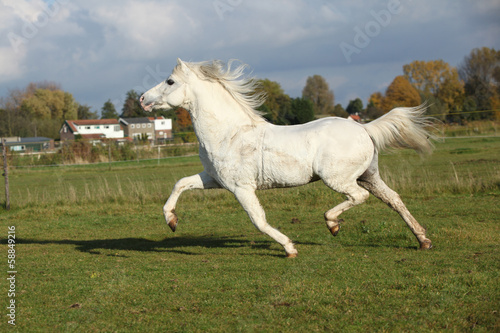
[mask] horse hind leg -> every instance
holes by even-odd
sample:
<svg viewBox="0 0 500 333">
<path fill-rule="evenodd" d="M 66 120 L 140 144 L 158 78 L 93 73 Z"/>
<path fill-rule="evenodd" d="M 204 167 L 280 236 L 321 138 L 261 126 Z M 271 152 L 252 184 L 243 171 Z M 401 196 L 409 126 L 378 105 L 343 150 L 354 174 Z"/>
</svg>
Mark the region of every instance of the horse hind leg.
<svg viewBox="0 0 500 333">
<path fill-rule="evenodd" d="M 364 176 L 358 180 L 358 184 L 369 191 L 371 193 L 385 203 L 394 210 L 401 216 L 417 239 L 420 245 L 420 249 L 428 249 L 432 248 L 432 242 L 426 236 L 426 231 L 411 214 L 401 199 L 398 193 L 397 193 L 386 185 L 377 172 L 376 173 Z"/>
<path fill-rule="evenodd" d="M 324 215 L 326 224 L 332 235 L 335 236 L 337 235 L 340 229 L 340 222 L 343 222 L 343 220 L 338 218 L 340 214 L 351 208 L 364 202 L 368 199 L 369 195 L 368 191 L 360 187 L 356 184 L 343 188 L 345 189 L 340 190 L 334 186 L 330 186 L 325 180 L 325 182 L 329 187 L 338 192 L 346 195 L 347 200 L 327 211 Z"/>
</svg>

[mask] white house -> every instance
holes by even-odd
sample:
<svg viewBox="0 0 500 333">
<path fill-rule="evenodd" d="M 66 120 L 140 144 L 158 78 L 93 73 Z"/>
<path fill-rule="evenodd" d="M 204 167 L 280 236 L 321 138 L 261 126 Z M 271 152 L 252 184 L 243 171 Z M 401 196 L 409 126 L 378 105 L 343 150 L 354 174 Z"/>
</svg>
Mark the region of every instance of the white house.
<svg viewBox="0 0 500 333">
<path fill-rule="evenodd" d="M 171 119 L 167 119 L 162 116 L 163 117 L 151 118 L 154 122 L 155 132 L 155 136 L 157 143 L 162 142 L 164 142 L 173 138 L 172 131 L 172 121 Z"/>
<path fill-rule="evenodd" d="M 93 140 L 97 141 L 101 139 L 123 139 L 125 138 L 130 140 L 140 138 L 145 135 L 150 140 L 158 143 L 167 141 L 173 138 L 172 129 L 172 119 L 167 119 L 163 117 L 135 118 L 106 119 L 84 120 L 66 120 L 63 124 L 60 130 L 60 134 L 61 140 L 74 140 L 75 136 L 79 136 L 83 139 Z"/>
<path fill-rule="evenodd" d="M 97 139 L 106 138 L 117 139 L 124 138 L 124 131 L 117 119 L 91 119 L 89 120 L 66 120 L 61 127 L 60 132 L 61 140 L 74 140 L 75 136 L 79 135 L 84 139 Z"/>
</svg>

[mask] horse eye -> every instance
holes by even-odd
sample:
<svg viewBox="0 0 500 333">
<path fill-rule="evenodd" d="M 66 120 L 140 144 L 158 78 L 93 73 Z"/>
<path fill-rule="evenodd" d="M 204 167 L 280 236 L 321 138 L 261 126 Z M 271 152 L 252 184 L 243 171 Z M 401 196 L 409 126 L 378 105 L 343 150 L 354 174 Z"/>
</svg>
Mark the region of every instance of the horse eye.
<svg viewBox="0 0 500 333">
<path fill-rule="evenodd" d="M 169 79 L 165 82 L 169 85 L 173 85 L 174 83 L 175 82 L 171 79 Z"/>
</svg>

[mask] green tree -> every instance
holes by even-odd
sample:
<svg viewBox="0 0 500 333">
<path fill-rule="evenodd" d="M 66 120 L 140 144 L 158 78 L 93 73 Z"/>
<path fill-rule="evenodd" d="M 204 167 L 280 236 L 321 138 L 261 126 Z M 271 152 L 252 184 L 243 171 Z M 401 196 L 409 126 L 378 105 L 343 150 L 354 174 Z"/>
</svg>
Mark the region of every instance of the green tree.
<svg viewBox="0 0 500 333">
<path fill-rule="evenodd" d="M 97 112 L 93 112 L 91 111 L 91 107 L 87 105 L 78 105 L 77 114 L 77 118 L 80 119 L 98 119 L 98 117 Z"/>
<path fill-rule="evenodd" d="M 333 110 L 332 114 L 335 116 L 340 117 L 347 118 L 349 114 L 346 111 L 342 106 L 341 104 L 336 104 Z"/>
<path fill-rule="evenodd" d="M 362 113 L 363 111 L 363 102 L 358 98 L 354 99 L 356 100 L 351 100 L 348 105 L 346 109 L 346 111 L 347 113 L 352 115 L 353 114 Z"/>
<path fill-rule="evenodd" d="M 101 119 L 118 119 L 119 117 L 114 105 L 109 98 L 108 101 L 106 101 L 101 109 Z"/>
<path fill-rule="evenodd" d="M 291 100 L 290 111 L 287 115 L 288 123 L 292 125 L 295 124 L 302 124 L 314 120 L 314 111 L 312 102 L 310 100 L 302 98 L 293 98 Z"/>
<path fill-rule="evenodd" d="M 367 119 L 369 120 L 373 120 L 382 116 L 383 114 L 384 116 L 384 111 L 380 108 L 375 105 L 374 103 L 370 102 L 367 106 L 366 110 L 364 114 Z"/>
<path fill-rule="evenodd" d="M 143 110 L 140 104 L 139 99 L 141 94 L 133 90 L 127 92 L 125 101 L 123 106 L 122 111 L 121 117 L 127 118 L 140 117 L 146 117 L 150 115 Z"/>
<path fill-rule="evenodd" d="M 495 106 L 500 106 L 499 83 L 496 78 L 500 65 L 500 52 L 486 47 L 473 49 L 470 54 L 464 58 L 464 60 L 459 67 L 459 73 L 460 77 L 465 83 L 465 94 L 474 98 L 478 110 L 490 110 Z M 489 113 L 482 113 L 483 118 L 492 116 L 493 112 Z"/>
<path fill-rule="evenodd" d="M 266 99 L 262 106 L 259 107 L 258 110 L 264 113 L 264 117 L 272 123 L 277 124 L 289 124 L 286 115 L 290 112 L 290 108 L 291 98 L 286 94 L 285 94 L 279 83 L 268 79 L 264 79 L 259 81 L 259 87 L 257 91 L 266 95 Z"/>
<path fill-rule="evenodd" d="M 315 114 L 328 114 L 332 112 L 334 105 L 334 93 L 330 89 L 328 84 L 324 78 L 320 75 L 316 75 L 307 78 L 306 84 L 302 92 L 302 97 L 310 100 L 313 104 Z"/>
</svg>

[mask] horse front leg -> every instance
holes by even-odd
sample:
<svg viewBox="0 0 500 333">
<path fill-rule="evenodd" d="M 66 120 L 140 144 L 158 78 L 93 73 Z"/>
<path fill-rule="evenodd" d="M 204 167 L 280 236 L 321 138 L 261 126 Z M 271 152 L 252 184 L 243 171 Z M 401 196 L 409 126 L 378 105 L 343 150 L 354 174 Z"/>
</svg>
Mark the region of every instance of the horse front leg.
<svg viewBox="0 0 500 333">
<path fill-rule="evenodd" d="M 272 227 L 267 223 L 264 210 L 260 204 L 253 188 L 238 188 L 234 191 L 234 195 L 248 215 L 255 227 L 260 231 L 266 234 L 282 245 L 284 247 L 287 257 L 290 258 L 296 257 L 298 252 L 289 238 L 276 229 Z"/>
<path fill-rule="evenodd" d="M 204 171 L 198 174 L 180 179 L 175 185 L 170 196 L 166 202 L 163 208 L 163 212 L 167 223 L 173 232 L 175 232 L 178 220 L 175 210 L 176 205 L 181 193 L 187 190 L 198 189 L 207 189 L 220 188 L 221 186 L 210 176 Z"/>
</svg>

